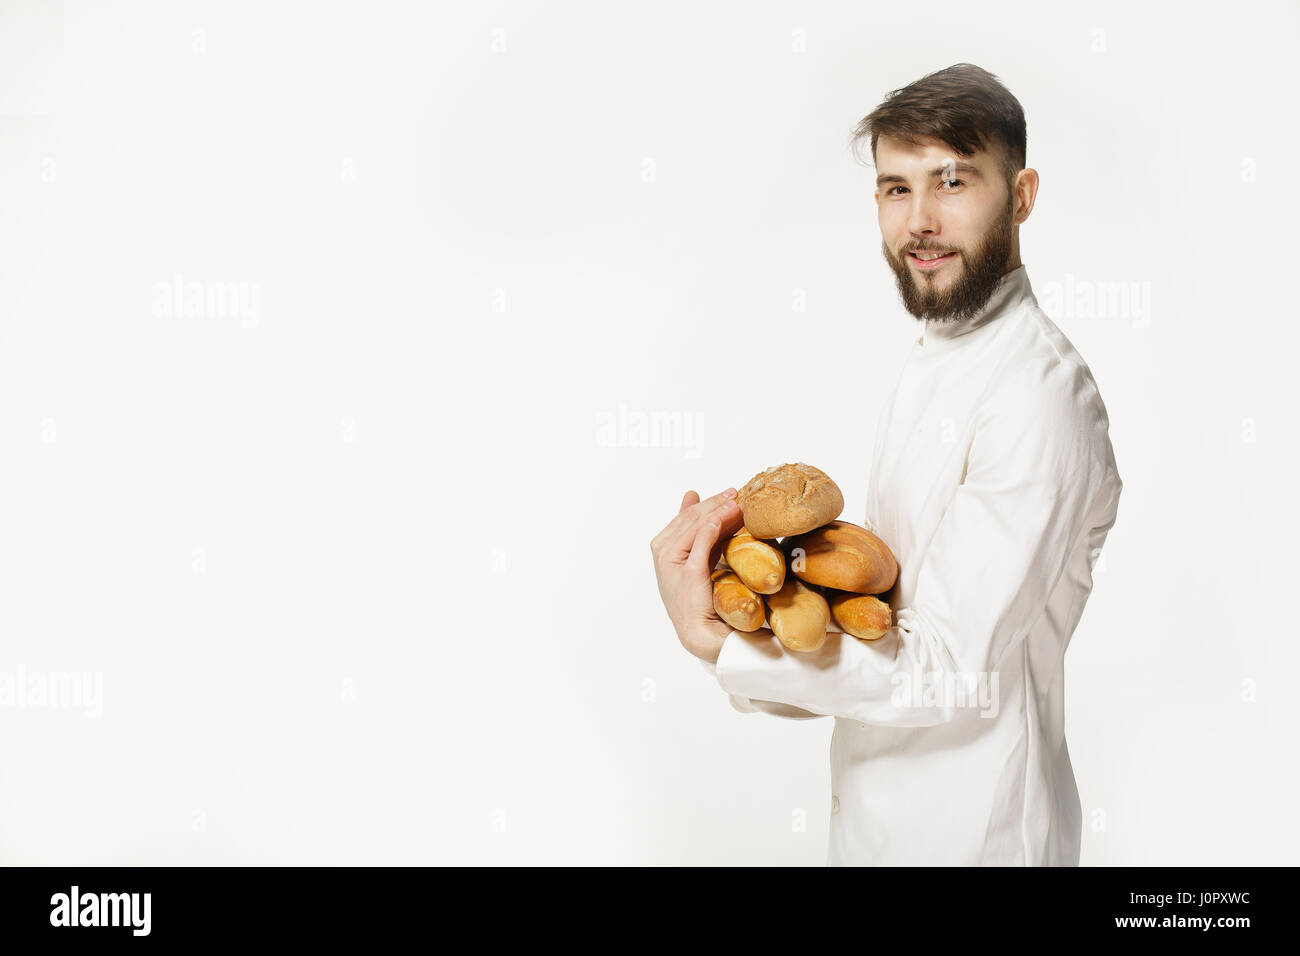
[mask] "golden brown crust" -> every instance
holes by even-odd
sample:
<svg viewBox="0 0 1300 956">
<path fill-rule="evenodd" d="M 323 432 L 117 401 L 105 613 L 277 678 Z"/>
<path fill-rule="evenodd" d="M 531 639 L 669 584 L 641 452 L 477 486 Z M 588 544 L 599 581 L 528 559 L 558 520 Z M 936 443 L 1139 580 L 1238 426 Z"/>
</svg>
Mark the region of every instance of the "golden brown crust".
<svg viewBox="0 0 1300 956">
<path fill-rule="evenodd" d="M 895 583 L 898 572 L 897 561 L 885 542 L 865 528 L 848 522 L 836 520 L 814 530 L 782 541 L 791 572 L 804 581 L 826 587 L 862 594 L 878 594 L 888 591 Z"/>
<path fill-rule="evenodd" d="M 810 652 L 820 649 L 825 641 L 830 620 L 829 606 L 823 595 L 790 575 L 779 592 L 768 597 L 768 619 L 772 631 L 789 651 Z"/>
<path fill-rule="evenodd" d="M 889 631 L 893 623 L 892 610 L 889 605 L 875 596 L 836 591 L 830 598 L 829 603 L 833 619 L 846 633 L 865 641 L 877 640 Z"/>
<path fill-rule="evenodd" d="M 725 549 L 725 558 L 728 565 L 749 588 L 759 594 L 773 594 L 780 590 L 786 578 L 786 566 L 784 556 L 778 547 L 768 542 L 757 539 L 744 526 L 728 542 Z"/>
<path fill-rule="evenodd" d="M 740 578 L 729 568 L 719 568 L 712 573 L 714 607 L 717 614 L 722 620 L 737 631 L 751 632 L 761 628 L 765 618 L 765 607 L 763 599 L 746 586 Z"/>
<path fill-rule="evenodd" d="M 745 526 L 756 539 L 771 539 L 804 533 L 834 520 L 844 509 L 844 499 L 838 486 L 821 469 L 799 462 L 774 466 L 756 475 L 739 490 L 736 499 L 742 510 Z"/>
</svg>

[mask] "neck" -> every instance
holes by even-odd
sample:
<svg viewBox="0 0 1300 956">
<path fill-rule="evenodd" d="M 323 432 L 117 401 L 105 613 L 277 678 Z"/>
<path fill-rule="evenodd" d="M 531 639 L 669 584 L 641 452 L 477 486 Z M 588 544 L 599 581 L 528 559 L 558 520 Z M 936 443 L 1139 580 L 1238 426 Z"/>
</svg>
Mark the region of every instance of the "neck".
<svg viewBox="0 0 1300 956">
<path fill-rule="evenodd" d="M 1026 270 L 1017 260 L 1013 260 L 1001 277 L 985 304 L 977 313 L 965 318 L 951 321 L 925 320 L 921 343 L 927 350 L 946 348 L 962 336 L 981 328 L 1014 309 L 1026 295 L 1031 293 Z"/>
</svg>

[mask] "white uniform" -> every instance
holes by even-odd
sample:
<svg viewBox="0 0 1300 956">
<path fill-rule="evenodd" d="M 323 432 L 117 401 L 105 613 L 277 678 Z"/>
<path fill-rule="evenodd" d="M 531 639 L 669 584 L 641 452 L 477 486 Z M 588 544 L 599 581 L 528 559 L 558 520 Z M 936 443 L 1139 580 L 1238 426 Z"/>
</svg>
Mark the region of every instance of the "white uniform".
<svg viewBox="0 0 1300 956">
<path fill-rule="evenodd" d="M 896 626 L 871 644 L 836 632 L 813 654 L 786 652 L 769 631 L 729 633 L 716 665 L 705 664 L 738 709 L 794 718 L 833 716 L 829 865 L 1078 865 L 1082 812 L 1064 734 L 1064 654 L 1092 588 L 1092 567 L 1116 518 L 1121 485 L 1109 438 L 1107 413 L 1087 365 L 1057 326 L 1040 310 L 1023 265 L 1003 277 L 981 314 L 953 325 L 927 321 L 905 364 L 896 389 L 880 413 L 865 523 L 889 545 L 899 561 L 899 580 L 888 596 Z"/>
</svg>

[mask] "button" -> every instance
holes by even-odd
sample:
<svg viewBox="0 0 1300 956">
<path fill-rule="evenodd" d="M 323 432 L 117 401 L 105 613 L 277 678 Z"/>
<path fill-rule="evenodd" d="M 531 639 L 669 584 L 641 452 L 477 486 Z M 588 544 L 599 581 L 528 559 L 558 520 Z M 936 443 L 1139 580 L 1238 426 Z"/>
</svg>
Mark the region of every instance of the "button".
<svg viewBox="0 0 1300 956">
<path fill-rule="evenodd" d="M 838 813 L 840 805 L 839 799 L 837 795 L 832 795 L 832 799 L 831 810 L 832 813 Z"/>
</svg>

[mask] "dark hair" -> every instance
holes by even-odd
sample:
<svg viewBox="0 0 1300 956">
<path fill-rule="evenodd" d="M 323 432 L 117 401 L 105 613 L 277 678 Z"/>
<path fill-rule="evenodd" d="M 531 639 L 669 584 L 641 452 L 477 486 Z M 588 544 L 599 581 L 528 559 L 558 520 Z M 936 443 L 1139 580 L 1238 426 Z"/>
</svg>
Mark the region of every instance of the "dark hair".
<svg viewBox="0 0 1300 956">
<path fill-rule="evenodd" d="M 873 163 L 878 139 L 883 134 L 915 145 L 921 136 L 938 138 L 964 158 L 979 149 L 990 149 L 999 143 L 1005 150 L 1003 173 L 1009 184 L 1014 180 L 1014 174 L 1026 166 L 1026 124 L 1022 107 L 1014 95 L 992 74 L 973 64 L 958 63 L 891 92 L 873 111 L 861 120 L 851 134 L 850 145 L 860 160 L 859 144 L 869 136 Z"/>
</svg>

